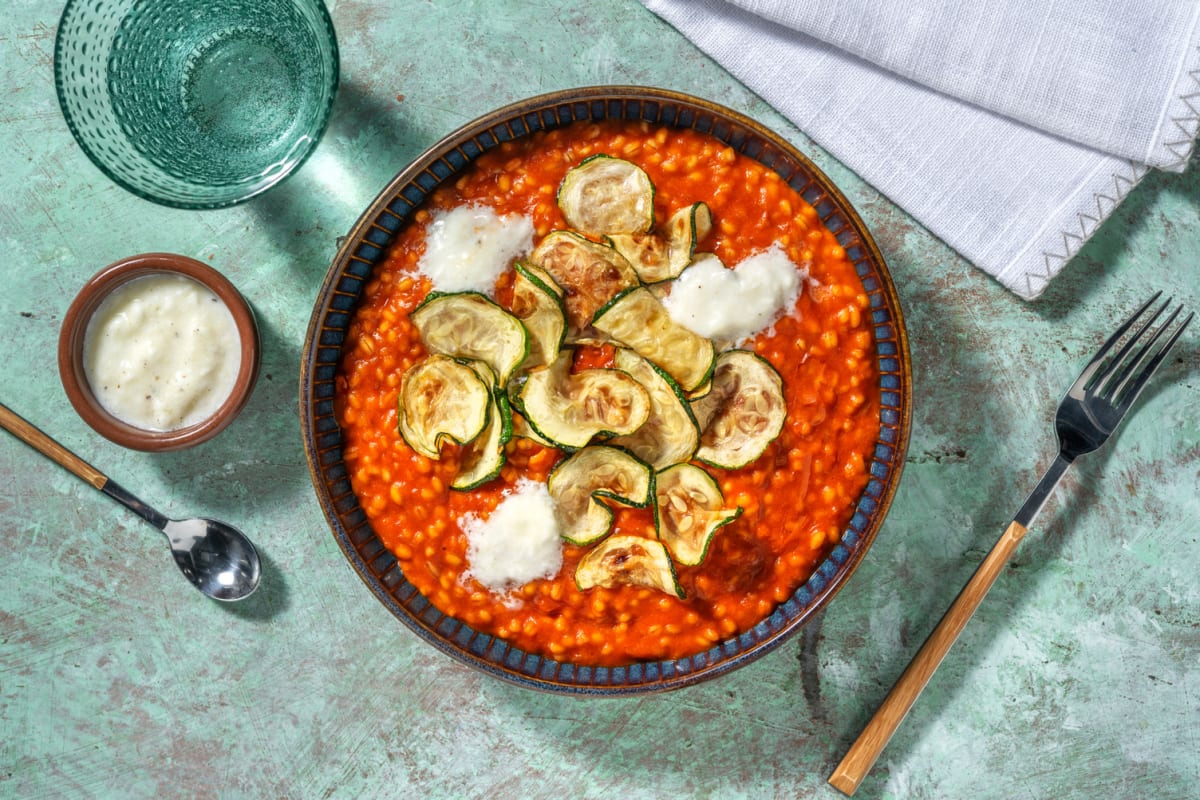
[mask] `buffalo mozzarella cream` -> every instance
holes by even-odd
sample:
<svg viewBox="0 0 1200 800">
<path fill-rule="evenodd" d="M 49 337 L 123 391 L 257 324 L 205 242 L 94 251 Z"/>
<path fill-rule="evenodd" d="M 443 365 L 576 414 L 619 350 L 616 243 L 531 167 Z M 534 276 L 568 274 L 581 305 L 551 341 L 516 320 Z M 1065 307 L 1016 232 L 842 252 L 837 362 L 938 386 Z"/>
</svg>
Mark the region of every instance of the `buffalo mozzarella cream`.
<svg viewBox="0 0 1200 800">
<path fill-rule="evenodd" d="M 768 249 L 749 257 L 729 270 L 715 255 L 701 255 L 672 283 L 663 303 L 674 321 L 707 338 L 739 342 L 769 327 L 794 307 L 806 275 L 777 244 Z"/>
<path fill-rule="evenodd" d="M 499 276 L 515 259 L 528 254 L 532 249 L 534 230 L 532 221 L 526 216 L 512 214 L 501 216 L 488 206 L 474 205 L 435 212 L 426 234 L 426 248 L 418 266 L 419 271 L 429 278 L 435 290 L 443 292 L 476 291 L 491 294 Z"/>
<path fill-rule="evenodd" d="M 84 339 L 84 368 L 89 385 L 100 404 L 114 416 L 131 425 L 148 430 L 169 431 L 193 425 L 213 415 L 232 392 L 242 363 L 239 334 L 231 312 L 218 296 L 200 283 L 181 275 L 163 274 L 138 277 L 118 287 L 100 304 L 90 321 Z"/>
<path fill-rule="evenodd" d="M 486 519 L 474 513 L 466 515 L 459 522 L 468 540 L 468 574 L 492 591 L 502 593 L 539 578 L 552 578 L 562 566 L 562 544 L 554 511 L 554 504 L 544 483 L 522 479 Z"/>
</svg>

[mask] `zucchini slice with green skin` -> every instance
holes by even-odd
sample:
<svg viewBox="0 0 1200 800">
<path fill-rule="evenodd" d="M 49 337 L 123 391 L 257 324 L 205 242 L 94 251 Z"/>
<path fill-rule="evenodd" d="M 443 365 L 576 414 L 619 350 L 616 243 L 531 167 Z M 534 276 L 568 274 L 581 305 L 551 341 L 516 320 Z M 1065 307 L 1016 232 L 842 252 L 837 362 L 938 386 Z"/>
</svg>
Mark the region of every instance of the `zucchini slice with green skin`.
<svg viewBox="0 0 1200 800">
<path fill-rule="evenodd" d="M 495 478 L 500 472 L 506 460 L 505 445 L 513 436 L 513 420 L 507 397 L 502 387 L 497 385 L 495 375 L 491 368 L 481 361 L 467 363 L 488 387 L 492 397 L 488 421 L 482 432 L 464 447 L 460 455 L 460 469 L 451 483 L 451 489 L 466 491 L 477 487 Z"/>
<path fill-rule="evenodd" d="M 631 350 L 620 348 L 615 351 L 614 367 L 629 374 L 646 388 L 650 398 L 650 413 L 645 423 L 634 433 L 614 438 L 609 443 L 626 449 L 658 471 L 678 462 L 689 461 L 699 445 L 699 428 L 693 416 L 689 402 L 677 383 L 661 368 Z"/>
<path fill-rule="evenodd" d="M 660 282 L 672 277 L 669 266 L 671 253 L 667 239 L 655 232 L 642 234 L 613 234 L 606 237 L 613 247 L 630 262 L 642 283 L 648 284 Z"/>
<path fill-rule="evenodd" d="M 619 341 L 662 368 L 686 391 L 691 391 L 705 382 L 713 368 L 715 355 L 714 346 L 710 340 L 675 322 L 659 299 L 646 287 L 635 287 L 618 296 L 598 311 L 592 321 L 594 327 Z"/>
<path fill-rule="evenodd" d="M 686 393 L 690 404 L 694 410 L 697 401 L 708 394 L 712 388 L 712 376 L 710 372 L 710 376 L 701 385 Z"/>
<path fill-rule="evenodd" d="M 548 273 L 533 265 L 517 262 L 514 267 L 515 275 L 513 287 L 512 312 L 524 325 L 528 334 L 529 353 L 520 366 L 524 371 L 553 363 L 562 346 L 566 328 L 566 320 L 562 289 L 557 285 Z"/>
<path fill-rule="evenodd" d="M 642 282 L 646 284 L 660 283 L 678 277 L 691 263 L 698 245 L 712 231 L 712 213 L 706 203 L 699 202 L 676 211 L 667 221 L 664 233 L 632 234 L 613 234 L 609 238 L 615 248 L 630 261 Z"/>
<path fill-rule="evenodd" d="M 678 210 L 668 219 L 665 228 L 671 259 L 670 270 L 675 273 L 670 277 L 676 277 L 690 264 L 699 245 L 711 233 L 713 226 L 713 216 L 710 208 L 705 202 L 699 202 Z"/>
<path fill-rule="evenodd" d="M 655 188 L 646 172 L 631 162 L 604 154 L 597 154 L 586 159 L 566 173 L 557 191 L 557 202 L 570 228 L 595 235 L 646 233 L 653 229 Z"/>
<path fill-rule="evenodd" d="M 679 463 L 659 472 L 656 476 L 655 526 L 658 535 L 678 563 L 692 567 L 703 562 L 716 532 L 739 517 L 743 511 L 741 507 L 727 508 L 717 481 L 702 468 L 690 463 Z"/>
<path fill-rule="evenodd" d="M 399 432 L 406 442 L 417 452 L 432 459 L 439 459 L 442 444 L 448 439 L 461 445 L 474 440 L 488 424 L 492 403 L 492 393 L 487 384 L 471 366 L 449 356 L 433 355 L 417 363 L 403 374 L 399 394 Z"/>
<path fill-rule="evenodd" d="M 523 415 L 518 414 L 512 416 L 513 430 L 513 436 L 528 439 L 536 443 L 545 447 L 556 447 L 555 443 L 548 440 L 537 432 L 528 422 Z"/>
<path fill-rule="evenodd" d="M 686 596 L 678 581 L 674 566 L 662 542 L 633 535 L 611 536 L 598 544 L 583 556 L 577 566 L 575 576 L 576 587 L 583 591 L 597 586 L 611 588 L 619 585 L 631 585 L 659 590 L 680 599 Z"/>
<path fill-rule="evenodd" d="M 576 330 L 585 327 L 597 310 L 622 291 L 638 284 L 639 280 L 636 272 L 628 260 L 610 245 L 592 241 L 573 231 L 560 230 L 549 233 L 534 249 L 529 258 L 529 262 L 545 271 L 563 291 L 568 322 Z"/>
<path fill-rule="evenodd" d="M 729 469 L 741 468 L 755 461 L 782 430 L 787 412 L 781 377 L 771 364 L 753 352 L 741 349 L 722 352 L 717 358 L 710 391 L 692 403 L 692 410 L 701 428 L 701 439 L 695 457 L 706 464 Z"/>
<path fill-rule="evenodd" d="M 521 321 L 485 296 L 476 292 L 432 293 L 409 315 L 427 349 L 432 353 L 481 361 L 492 368 L 499 384 L 504 385 L 529 352 L 528 334 Z"/>
<path fill-rule="evenodd" d="M 649 465 L 623 450 L 605 446 L 587 446 L 556 465 L 547 479 L 547 488 L 555 506 L 555 514 L 561 536 L 573 545 L 589 545 L 608 535 L 613 521 L 613 511 L 603 500 L 613 500 L 632 507 L 644 507 L 651 502 L 653 495 L 653 472 Z"/>
<path fill-rule="evenodd" d="M 641 427 L 649 416 L 650 402 L 648 391 L 631 376 L 621 370 L 594 368 L 571 372 L 573 352 L 565 349 L 551 366 L 529 373 L 520 391 L 518 406 L 529 425 L 544 439 L 563 449 L 572 450 L 582 448 L 598 435 L 619 435 L 631 433 Z"/>
</svg>

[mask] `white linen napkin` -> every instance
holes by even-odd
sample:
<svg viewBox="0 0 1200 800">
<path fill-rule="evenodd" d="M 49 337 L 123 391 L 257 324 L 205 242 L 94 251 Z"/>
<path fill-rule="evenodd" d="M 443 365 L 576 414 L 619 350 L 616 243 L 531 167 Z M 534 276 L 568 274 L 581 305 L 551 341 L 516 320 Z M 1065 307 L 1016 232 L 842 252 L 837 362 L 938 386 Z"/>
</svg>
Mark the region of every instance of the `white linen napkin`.
<svg viewBox="0 0 1200 800">
<path fill-rule="evenodd" d="M 1179 171 L 1186 167 L 1200 123 L 1200 3 L 1177 0 L 991 0 L 981 3 L 952 0 L 828 0 L 822 3 L 756 0 L 640 0 L 820 144 L 967 259 L 1024 299 L 1035 299 L 1151 167 Z"/>
</svg>

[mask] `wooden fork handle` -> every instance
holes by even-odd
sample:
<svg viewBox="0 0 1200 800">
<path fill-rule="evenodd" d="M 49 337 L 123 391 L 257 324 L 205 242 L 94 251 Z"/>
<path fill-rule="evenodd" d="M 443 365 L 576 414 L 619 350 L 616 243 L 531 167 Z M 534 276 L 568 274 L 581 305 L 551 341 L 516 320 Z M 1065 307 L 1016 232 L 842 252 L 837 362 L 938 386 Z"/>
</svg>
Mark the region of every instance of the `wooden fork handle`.
<svg viewBox="0 0 1200 800">
<path fill-rule="evenodd" d="M 846 795 L 852 795 L 874 763 L 996 580 L 1026 531 L 1026 527 L 1013 520 L 924 643 L 829 779 L 830 784 Z"/>
</svg>

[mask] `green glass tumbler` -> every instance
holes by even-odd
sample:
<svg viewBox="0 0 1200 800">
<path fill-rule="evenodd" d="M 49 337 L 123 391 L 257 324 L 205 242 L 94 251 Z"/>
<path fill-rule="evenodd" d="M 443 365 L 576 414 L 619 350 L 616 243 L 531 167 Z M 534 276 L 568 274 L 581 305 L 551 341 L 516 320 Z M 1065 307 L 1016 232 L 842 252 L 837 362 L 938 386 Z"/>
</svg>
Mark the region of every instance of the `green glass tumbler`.
<svg viewBox="0 0 1200 800">
<path fill-rule="evenodd" d="M 266 191 L 292 173 L 312 153 L 328 122 L 339 79 L 338 47 L 330 15 L 321 0 L 68 0 L 60 19 L 55 46 L 55 79 L 60 105 L 69 128 L 88 157 L 117 184 L 150 201 L 181 208 L 217 208 L 239 203 Z"/>
</svg>

